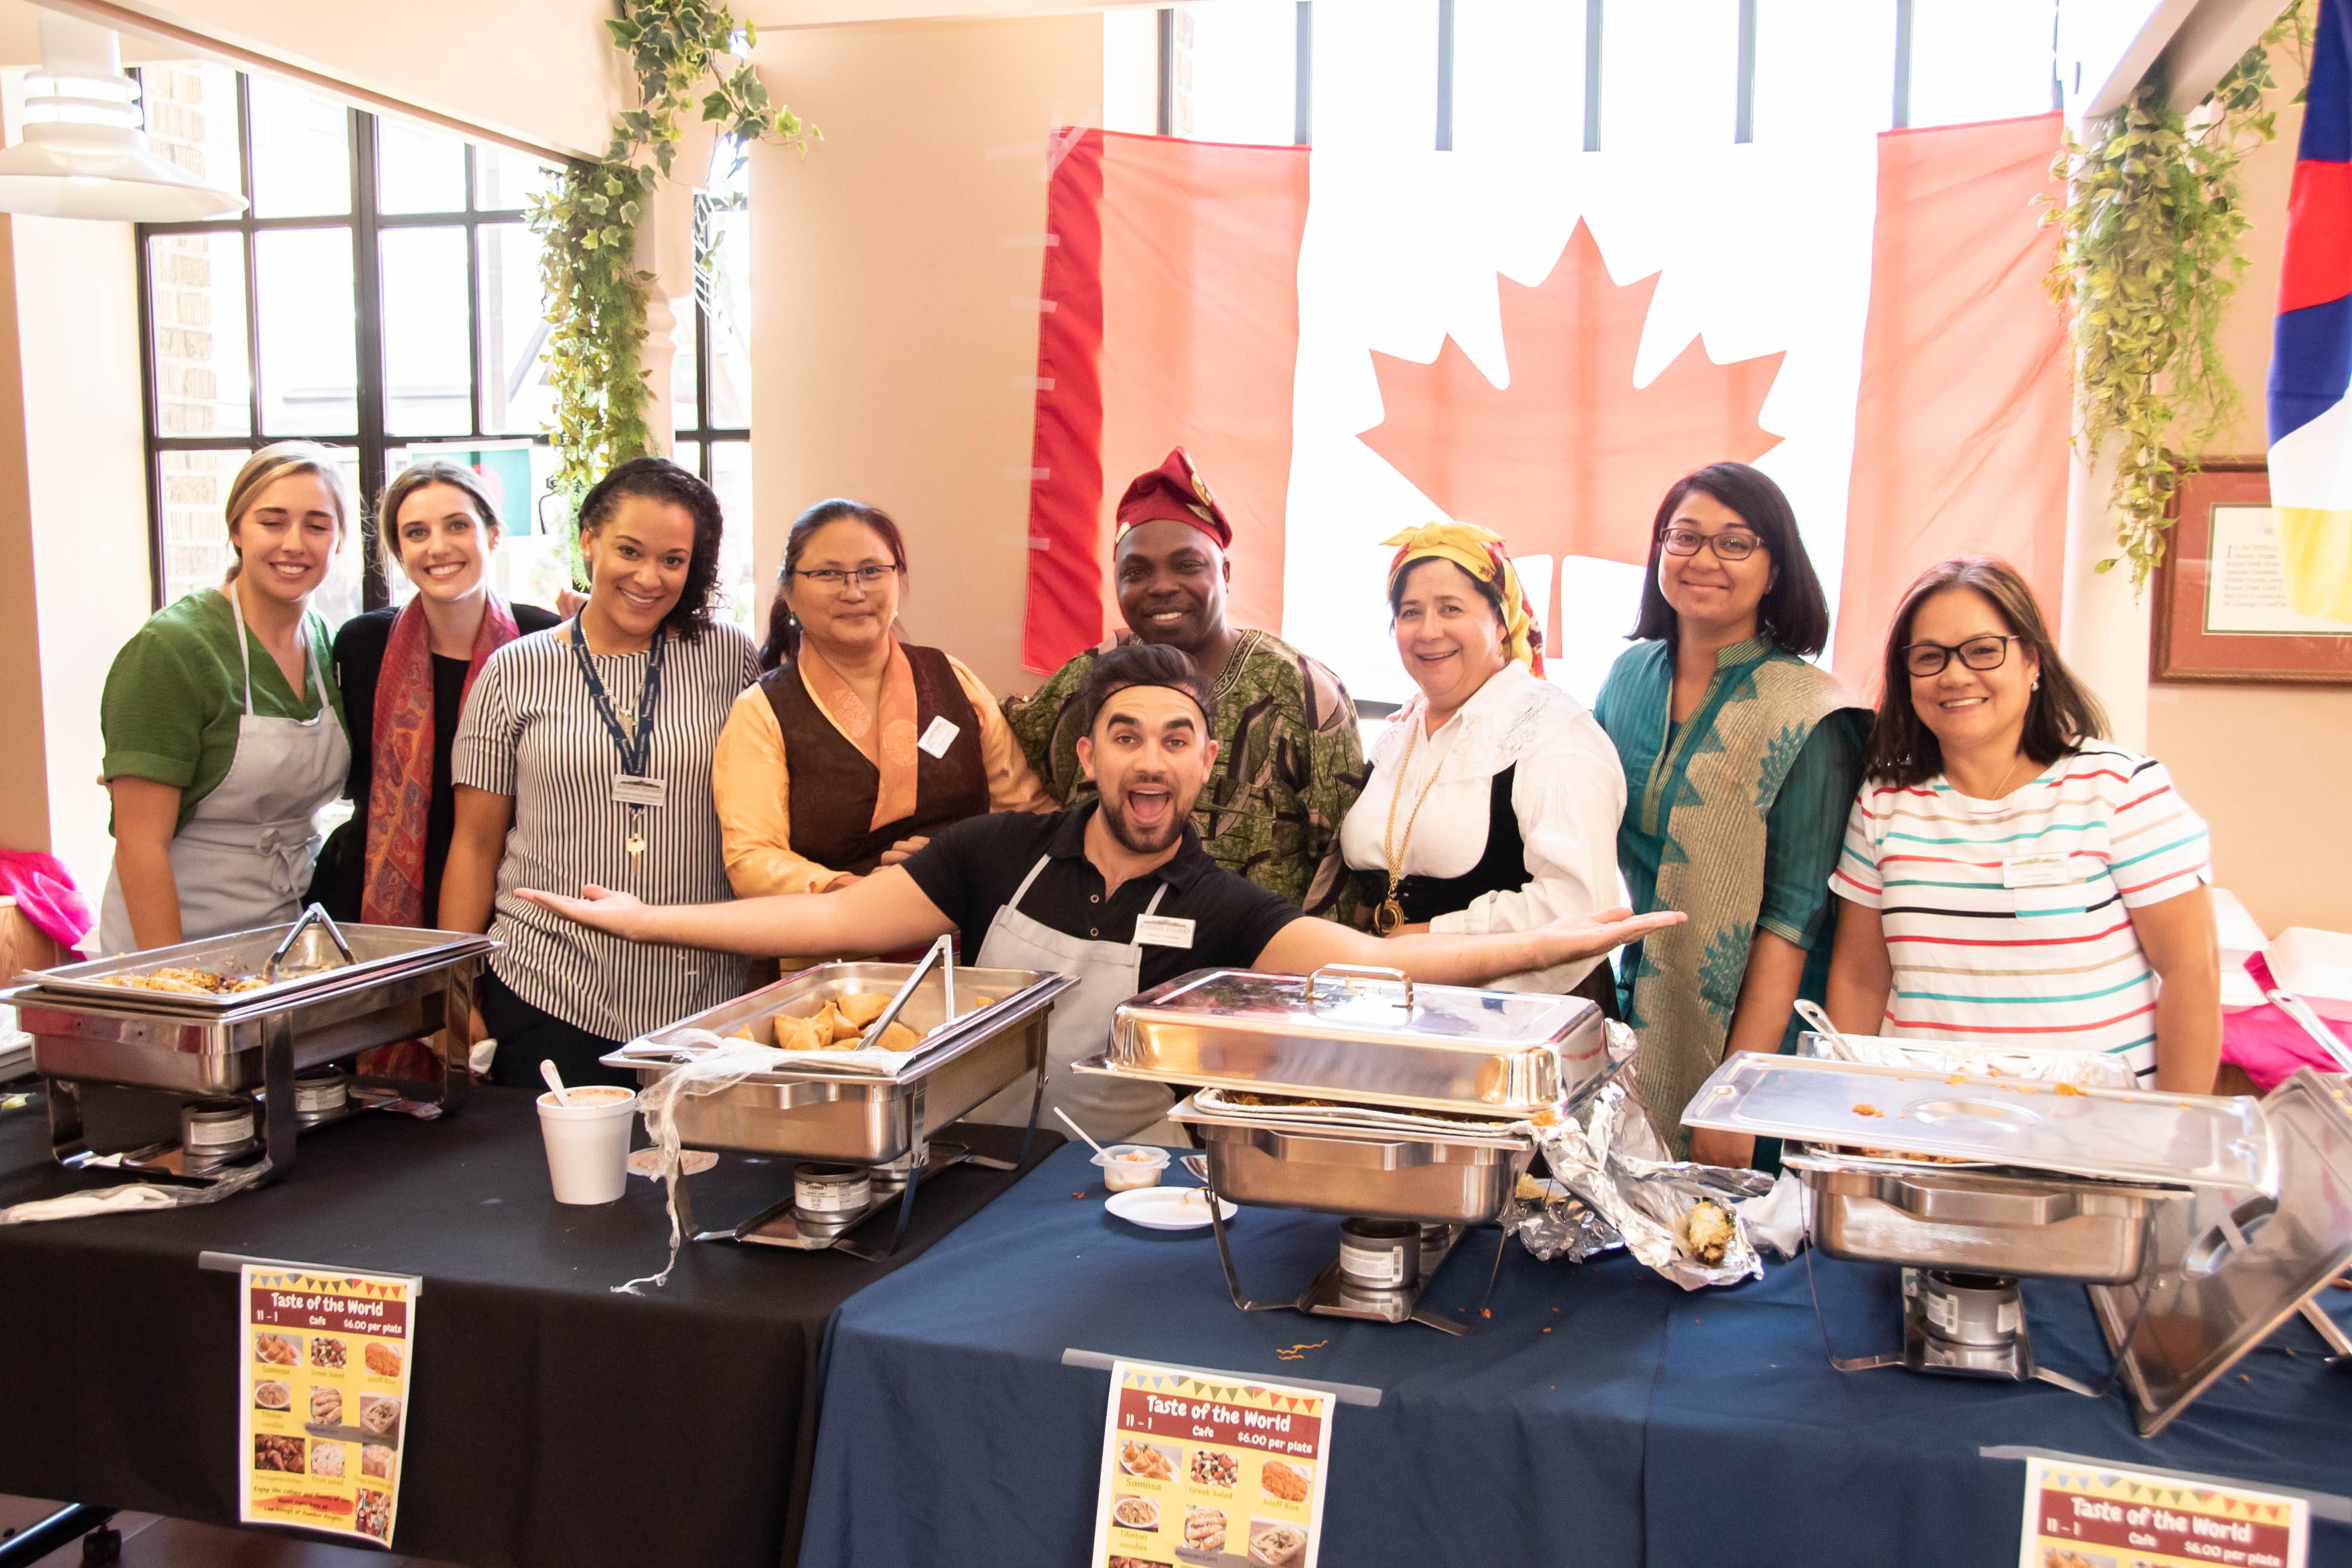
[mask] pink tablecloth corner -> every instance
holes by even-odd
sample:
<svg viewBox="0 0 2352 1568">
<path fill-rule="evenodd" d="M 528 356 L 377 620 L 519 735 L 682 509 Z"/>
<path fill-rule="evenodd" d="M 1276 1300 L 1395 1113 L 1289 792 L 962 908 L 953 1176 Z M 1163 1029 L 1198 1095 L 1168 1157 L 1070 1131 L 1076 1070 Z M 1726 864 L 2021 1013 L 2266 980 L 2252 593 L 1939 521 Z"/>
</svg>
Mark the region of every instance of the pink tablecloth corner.
<svg viewBox="0 0 2352 1568">
<path fill-rule="evenodd" d="M 2341 1071 L 2340 1066 L 2293 1020 L 2273 1005 L 2266 1004 L 2250 1010 L 2224 1015 L 2222 1060 L 2242 1067 L 2258 1089 L 2265 1093 L 2298 1068 L 2308 1065 L 2325 1072 Z M 2352 1045 L 2352 1023 L 2321 1020 L 2348 1045 Z"/>
</svg>

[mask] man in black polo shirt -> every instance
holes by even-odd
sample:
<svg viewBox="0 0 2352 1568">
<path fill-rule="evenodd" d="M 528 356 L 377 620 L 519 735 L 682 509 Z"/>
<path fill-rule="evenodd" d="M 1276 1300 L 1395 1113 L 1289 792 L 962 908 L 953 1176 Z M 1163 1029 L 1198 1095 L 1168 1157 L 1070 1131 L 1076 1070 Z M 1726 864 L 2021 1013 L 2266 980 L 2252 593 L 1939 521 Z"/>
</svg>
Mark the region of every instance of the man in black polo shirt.
<svg viewBox="0 0 2352 1568">
<path fill-rule="evenodd" d="M 1469 984 L 1596 955 L 1684 918 L 1673 911 L 1637 917 L 1620 908 L 1520 932 L 1413 935 L 1383 939 L 1319 919 L 1211 862 L 1188 819 L 1217 752 L 1211 732 L 1212 693 L 1187 655 L 1168 647 L 1135 643 L 1101 655 L 1078 699 L 1087 718 L 1079 761 L 1100 795 L 1097 803 L 1056 815 L 999 814 L 968 819 L 943 831 L 915 854 L 835 893 L 782 895 L 715 905 L 646 907 L 629 895 L 587 887 L 581 900 L 521 889 L 519 896 L 624 938 L 754 954 L 886 952 L 923 942 L 955 929 L 978 964 L 1076 973 L 1082 984 L 1055 1002 L 1047 1094 L 1104 1139 L 1125 1138 L 1159 1121 L 1170 1098 L 1155 1087 L 1069 1074 L 1068 1063 L 1105 1048 L 1113 1008 L 1134 994 L 1196 968 L 1224 967 L 1302 974 L 1333 963 L 1393 967 L 1423 983 Z M 1025 1117 L 1027 1096 L 1009 1093 L 982 1110 L 1004 1121 Z"/>
</svg>

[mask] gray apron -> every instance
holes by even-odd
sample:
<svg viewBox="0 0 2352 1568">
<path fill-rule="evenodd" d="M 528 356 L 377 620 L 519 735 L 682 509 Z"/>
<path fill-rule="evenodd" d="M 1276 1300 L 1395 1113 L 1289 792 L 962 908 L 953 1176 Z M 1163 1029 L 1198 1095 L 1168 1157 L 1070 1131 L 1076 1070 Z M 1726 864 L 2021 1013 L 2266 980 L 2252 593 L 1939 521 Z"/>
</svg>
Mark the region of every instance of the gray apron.
<svg viewBox="0 0 2352 1568">
<path fill-rule="evenodd" d="M 1101 1142 L 1156 1141 L 1184 1144 L 1187 1141 L 1164 1114 L 1174 1100 L 1162 1085 L 1071 1073 L 1070 1063 L 1106 1050 L 1116 1008 L 1139 992 L 1141 944 L 1070 937 L 1020 912 L 1018 906 L 1051 857 L 1042 856 L 991 922 L 976 960 L 980 967 L 1023 969 L 1075 975 L 1079 983 L 1055 1001 L 1049 1028 L 1048 1073 L 1042 1115 L 1058 1131 L 1051 1111 L 1059 1108 Z M 1034 1082 L 1025 1077 L 972 1111 L 968 1120 L 985 1123 L 1022 1124 L 1028 1117 Z M 1168 889 L 1162 882 L 1143 914 L 1154 914 Z"/>
<path fill-rule="evenodd" d="M 238 637 L 244 688 L 237 742 L 229 772 L 199 804 L 168 846 L 184 942 L 289 921 L 298 914 L 320 841 L 312 818 L 319 808 L 343 793 L 350 768 L 349 742 L 312 665 L 309 627 L 300 627 L 305 690 L 319 682 L 319 711 L 310 720 L 257 717 L 253 710 L 249 647 L 234 578 L 223 591 L 230 603 Z M 102 903 L 99 947 L 105 955 L 131 952 L 136 946 L 118 875 L 110 868 Z"/>
</svg>

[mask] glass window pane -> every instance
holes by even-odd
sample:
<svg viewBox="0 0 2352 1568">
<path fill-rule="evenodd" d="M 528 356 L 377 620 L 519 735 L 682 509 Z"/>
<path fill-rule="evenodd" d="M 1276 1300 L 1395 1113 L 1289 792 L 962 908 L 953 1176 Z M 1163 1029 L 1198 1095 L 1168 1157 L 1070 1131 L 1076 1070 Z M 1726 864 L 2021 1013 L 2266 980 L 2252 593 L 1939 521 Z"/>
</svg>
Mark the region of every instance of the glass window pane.
<svg viewBox="0 0 2352 1568">
<path fill-rule="evenodd" d="M 554 400 L 542 357 L 548 334 L 540 269 L 541 247 L 535 237 L 521 224 L 485 225 L 479 228 L 482 351 L 481 428 L 488 432 L 537 434 L 554 422 Z"/>
<path fill-rule="evenodd" d="M 149 239 L 149 255 L 158 432 L 165 436 L 249 435 L 251 419 L 243 239 L 238 234 L 167 234 Z"/>
<path fill-rule="evenodd" d="M 1466 152 L 1577 150 L 1582 146 L 1585 20 L 1583 5 L 1561 0 L 1456 0 L 1453 147 Z"/>
<path fill-rule="evenodd" d="M 1356 0 L 1347 6 L 1319 6 L 1315 9 L 1311 49 L 1311 140 L 1316 148 L 1423 153 L 1435 149 L 1437 0 Z"/>
<path fill-rule="evenodd" d="M 714 210 L 709 216 L 710 244 L 705 255 L 709 285 L 701 292 L 709 324 L 709 406 L 707 412 L 712 428 L 749 429 L 751 411 L 751 259 L 752 237 L 749 210 Z"/>
<path fill-rule="evenodd" d="M 1895 47 L 1895 9 L 1884 0 L 1762 0 L 1758 16 L 1754 140 L 1760 144 L 1874 133 L 1891 124 Z"/>
<path fill-rule="evenodd" d="M 2053 107 L 2055 37 L 2055 0 L 1915 0 L 1909 124 L 1917 127 L 1998 119 L 2048 112 Z"/>
<path fill-rule="evenodd" d="M 255 236 L 257 297 L 259 302 L 260 378 L 265 433 L 273 436 L 352 434 L 357 429 L 354 290 L 351 231 L 337 229 L 263 231 Z"/>
<path fill-rule="evenodd" d="M 751 453 L 750 442 L 722 441 L 711 443 L 711 484 L 718 496 L 726 522 L 722 537 L 718 586 L 724 598 L 717 615 L 758 636 L 754 617 L 764 606 L 765 597 L 754 581 Z"/>
<path fill-rule="evenodd" d="M 211 185 L 241 191 L 243 176 L 239 156 L 235 72 L 227 67 L 192 61 L 146 65 L 139 69 L 146 132 L 152 150 Z"/>
<path fill-rule="evenodd" d="M 386 214 L 457 213 L 466 210 L 464 142 L 458 139 L 394 119 L 379 118 L 377 124 L 379 171 L 378 209 Z"/>
<path fill-rule="evenodd" d="M 673 318 L 670 337 L 672 351 L 670 382 L 671 421 L 673 433 L 698 429 L 700 412 L 697 405 L 697 347 L 695 328 L 699 298 L 673 302 Z"/>
<path fill-rule="evenodd" d="M 1738 0 L 1644 0 L 1643 5 L 1608 5 L 1603 11 L 1601 148 L 1607 150 L 1715 147 L 1732 144 L 1737 117 Z"/>
<path fill-rule="evenodd" d="M 1286 145 L 1295 139 L 1297 7 L 1290 0 L 1211 0 L 1179 9 L 1171 118 L 1174 133 L 1197 140 Z"/>
<path fill-rule="evenodd" d="M 383 310 L 382 334 L 385 380 L 385 429 L 390 435 L 462 434 L 470 431 L 471 357 L 468 335 L 467 234 L 463 226 L 391 229 L 381 234 Z"/>
<path fill-rule="evenodd" d="M 519 211 L 527 208 L 529 196 L 551 192 L 560 179 L 560 172 L 530 157 L 493 146 L 477 145 L 475 205 L 481 211 Z"/>
<path fill-rule="evenodd" d="M 248 79 L 253 142 L 254 215 L 258 217 L 339 215 L 352 211 L 347 110 L 341 106 L 271 78 L 256 75 Z"/>
</svg>

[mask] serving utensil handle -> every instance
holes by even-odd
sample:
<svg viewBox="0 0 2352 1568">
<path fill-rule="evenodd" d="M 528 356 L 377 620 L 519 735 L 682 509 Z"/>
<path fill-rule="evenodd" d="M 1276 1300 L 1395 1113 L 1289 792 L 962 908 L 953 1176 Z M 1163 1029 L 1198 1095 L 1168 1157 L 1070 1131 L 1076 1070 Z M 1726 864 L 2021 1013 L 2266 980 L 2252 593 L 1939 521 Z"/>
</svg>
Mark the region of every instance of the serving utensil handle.
<svg viewBox="0 0 2352 1568">
<path fill-rule="evenodd" d="M 276 983 L 280 964 L 306 927 L 315 922 L 323 927 L 347 965 L 356 963 L 353 951 L 332 918 L 320 902 L 312 902 L 300 914 L 267 961 L 264 972 L 264 983 Z"/>
<path fill-rule="evenodd" d="M 1388 967 L 1358 965 L 1334 963 L 1318 966 L 1307 977 L 1307 999 L 1311 1005 L 1321 1000 L 1315 984 L 1322 975 L 1329 974 L 1394 980 L 1402 983 L 1405 996 L 1400 1005 L 1410 1014 L 1412 1009 L 1414 983 L 1402 970 Z"/>
</svg>

